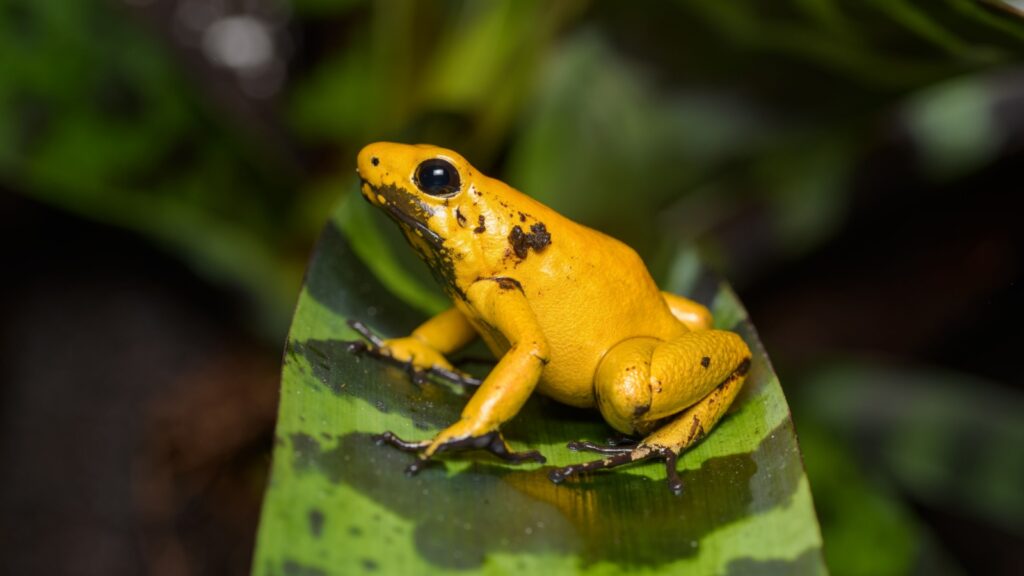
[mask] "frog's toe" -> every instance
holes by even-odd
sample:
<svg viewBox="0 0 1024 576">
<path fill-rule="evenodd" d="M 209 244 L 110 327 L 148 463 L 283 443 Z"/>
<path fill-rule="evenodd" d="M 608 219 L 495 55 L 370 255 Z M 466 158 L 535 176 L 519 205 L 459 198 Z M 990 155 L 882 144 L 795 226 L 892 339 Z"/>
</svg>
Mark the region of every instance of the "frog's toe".
<svg viewBox="0 0 1024 576">
<path fill-rule="evenodd" d="M 437 462 L 429 458 L 420 457 L 406 467 L 405 472 L 406 476 L 414 476 L 427 467 Z"/>
<path fill-rule="evenodd" d="M 546 458 L 539 451 L 533 450 L 529 450 L 516 452 L 511 450 L 502 440 L 498 446 L 492 446 L 489 451 L 505 461 L 515 464 L 526 462 L 533 462 L 541 464 L 546 463 Z"/>
<path fill-rule="evenodd" d="M 619 454 L 632 452 L 638 443 L 634 440 L 628 443 L 623 441 L 616 440 L 615 442 L 609 441 L 609 443 L 604 445 L 585 440 L 569 441 L 566 446 L 571 450 L 576 451 L 583 451 L 604 454 Z"/>
<path fill-rule="evenodd" d="M 430 440 L 418 441 L 410 441 L 404 440 L 392 432 L 387 431 L 371 436 L 372 440 L 378 445 L 387 445 L 406 452 L 411 452 L 419 454 L 419 457 L 405 469 L 405 473 L 410 476 L 415 475 L 433 462 L 428 456 L 423 456 L 422 451 L 432 444 Z"/>
<path fill-rule="evenodd" d="M 608 457 L 583 463 L 556 468 L 550 471 L 548 475 L 551 481 L 557 484 L 562 482 L 571 476 L 581 473 L 602 469 L 612 468 L 633 462 L 633 456 L 631 451 L 625 451 Z"/>
<path fill-rule="evenodd" d="M 515 464 L 529 462 L 545 463 L 546 459 L 540 452 L 532 450 L 517 452 L 511 449 L 499 431 L 493 431 L 482 435 L 451 439 L 439 445 L 434 453 L 439 453 L 444 451 L 474 449 L 487 451 L 508 462 Z"/>
<path fill-rule="evenodd" d="M 682 493 L 683 483 L 676 468 L 677 462 L 677 454 L 669 448 L 657 448 L 649 446 L 642 446 L 632 448 L 596 445 L 589 442 L 570 443 L 570 448 L 594 451 L 610 455 L 604 458 L 587 462 L 552 469 L 548 474 L 549 479 L 556 484 L 560 484 L 571 476 L 586 472 L 612 468 L 636 462 L 641 462 L 653 459 L 661 460 L 665 463 L 668 487 L 674 494 L 678 495 Z M 573 448 L 574 443 L 579 447 Z"/>
<path fill-rule="evenodd" d="M 384 346 L 384 341 L 378 336 L 365 324 L 357 320 L 349 319 L 346 323 L 365 340 L 365 342 L 362 347 L 364 349 L 372 347 L 381 348 Z M 357 343 L 354 342 L 350 343 L 350 347 Z"/>
<path fill-rule="evenodd" d="M 388 445 L 403 451 L 412 452 L 418 452 L 430 445 L 430 440 L 420 441 L 407 441 L 402 439 L 390 431 L 386 431 L 381 434 L 374 435 L 370 438 L 378 445 Z"/>
<path fill-rule="evenodd" d="M 438 366 L 435 366 L 423 372 L 429 373 L 455 384 L 477 387 L 481 385 L 481 380 L 457 369 L 450 369 Z"/>
<path fill-rule="evenodd" d="M 398 357 L 391 352 L 387 343 L 378 336 L 367 326 L 361 322 L 354 320 L 349 320 L 348 325 L 364 339 L 347 343 L 349 353 L 367 355 L 403 369 L 409 376 L 410 380 L 417 385 L 424 384 L 428 381 L 428 377 L 432 375 L 443 380 L 459 385 L 476 387 L 482 384 L 481 380 L 451 366 L 442 356 L 438 355 L 434 364 L 429 366 L 417 364 L 413 355 Z"/>
</svg>

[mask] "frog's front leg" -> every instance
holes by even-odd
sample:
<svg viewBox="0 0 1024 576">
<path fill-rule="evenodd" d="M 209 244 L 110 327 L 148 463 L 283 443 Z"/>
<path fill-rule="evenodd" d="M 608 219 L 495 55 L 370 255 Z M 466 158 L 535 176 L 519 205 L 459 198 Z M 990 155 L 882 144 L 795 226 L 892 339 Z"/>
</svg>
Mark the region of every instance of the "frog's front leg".
<svg viewBox="0 0 1024 576">
<path fill-rule="evenodd" d="M 457 449 L 478 449 L 488 451 L 502 459 L 512 463 L 531 461 L 542 463 L 546 461 L 544 457 L 535 451 L 514 452 L 508 445 L 499 431 L 494 431 L 480 436 L 472 436 L 461 439 L 447 442 L 437 451 Z M 416 441 L 406 441 L 391 432 L 385 432 L 373 438 L 379 444 L 386 444 L 404 451 L 418 453 L 434 444 L 432 440 Z M 415 475 L 430 461 L 429 457 L 422 457 L 407 467 L 406 472 L 411 475 Z"/>
<path fill-rule="evenodd" d="M 350 322 L 351 326 L 367 340 L 368 344 L 361 343 L 357 349 L 397 363 L 406 367 L 416 381 L 423 380 L 428 372 L 458 383 L 477 385 L 479 381 L 459 371 L 447 360 L 446 356 L 464 347 L 476 337 L 477 333 L 467 318 L 457 309 L 453 307 L 432 317 L 414 330 L 409 336 L 399 338 L 380 340 L 360 323 Z"/>
<path fill-rule="evenodd" d="M 555 469 L 548 475 L 556 484 L 575 474 L 658 458 L 665 462 L 670 490 L 681 493 L 682 483 L 676 471 L 676 460 L 681 453 L 704 437 L 725 413 L 743 384 L 750 365 L 750 350 L 736 333 L 717 330 L 687 332 L 669 342 L 650 338 L 633 338 L 616 345 L 604 358 L 598 368 L 595 383 L 598 405 L 607 422 L 620 432 L 646 437 L 633 446 L 600 446 L 587 442 L 570 442 L 570 449 L 601 452 L 607 456 L 602 459 Z"/>
<path fill-rule="evenodd" d="M 445 429 L 429 442 L 406 442 L 388 433 L 377 438 L 384 442 L 403 449 L 420 451 L 420 459 L 407 470 L 411 473 L 419 471 L 428 459 L 441 452 L 460 449 L 485 449 L 508 461 L 519 462 L 529 460 L 544 463 L 544 457 L 535 451 L 516 453 L 510 449 L 499 432 L 499 427 L 517 414 L 535 388 L 548 357 L 548 344 L 519 283 L 508 278 L 485 278 L 473 283 L 465 293 L 469 302 L 478 312 L 481 319 L 504 337 L 509 342 L 509 349 L 476 391 L 462 412 L 460 420 Z"/>
</svg>

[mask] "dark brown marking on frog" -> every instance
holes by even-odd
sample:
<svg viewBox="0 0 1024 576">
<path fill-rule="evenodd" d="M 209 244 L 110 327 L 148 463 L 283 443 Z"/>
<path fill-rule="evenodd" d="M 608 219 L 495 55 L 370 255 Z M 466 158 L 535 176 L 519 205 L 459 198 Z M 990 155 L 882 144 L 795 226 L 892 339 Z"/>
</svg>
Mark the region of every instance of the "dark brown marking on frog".
<svg viewBox="0 0 1024 576">
<path fill-rule="evenodd" d="M 478 215 L 478 226 L 472 231 L 476 234 L 482 233 L 486 231 L 485 220 L 484 215 Z"/>
<path fill-rule="evenodd" d="M 419 231 L 422 238 L 434 249 L 440 249 L 443 245 L 443 239 L 425 224 L 434 213 L 433 209 L 422 201 L 415 195 L 400 187 L 391 184 L 378 187 L 370 186 L 374 193 L 383 197 L 382 207 L 387 215 L 397 222 L 407 234 Z"/>
<path fill-rule="evenodd" d="M 514 226 L 508 237 L 509 242 L 514 252 L 519 259 L 525 259 L 531 249 L 538 253 L 543 251 L 551 242 L 551 236 L 543 223 L 539 222 L 532 225 L 529 233 L 525 233 L 520 226 Z"/>
<path fill-rule="evenodd" d="M 691 428 L 687 436 L 686 443 L 688 445 L 697 438 L 701 438 L 705 435 L 705 431 L 702 424 L 699 419 L 695 414 L 693 417 Z"/>
<path fill-rule="evenodd" d="M 517 289 L 521 292 L 524 292 L 521 283 L 517 280 L 513 278 L 507 277 L 496 277 L 492 279 L 494 279 L 497 283 L 500 289 L 505 290 Z"/>
<path fill-rule="evenodd" d="M 738 367 L 735 372 L 737 376 L 741 376 L 746 375 L 749 370 L 751 363 L 751 359 L 748 357 L 742 361 Z"/>
<path fill-rule="evenodd" d="M 706 369 L 709 368 L 711 360 L 709 356 L 706 356 L 702 357 L 701 362 L 702 367 Z"/>
<path fill-rule="evenodd" d="M 425 224 L 434 214 L 433 208 L 405 189 L 392 184 L 377 187 L 371 186 L 371 190 L 385 199 L 380 204 L 386 214 L 398 223 L 408 241 L 420 258 L 426 262 L 432 274 L 445 291 L 453 298 L 465 300 L 465 293 L 457 283 L 454 267 L 454 257 L 449 248 L 445 246 L 445 239 Z"/>
<path fill-rule="evenodd" d="M 461 227 L 465 227 L 467 219 L 461 212 L 459 208 L 455 208 L 455 213 L 458 225 Z"/>
</svg>

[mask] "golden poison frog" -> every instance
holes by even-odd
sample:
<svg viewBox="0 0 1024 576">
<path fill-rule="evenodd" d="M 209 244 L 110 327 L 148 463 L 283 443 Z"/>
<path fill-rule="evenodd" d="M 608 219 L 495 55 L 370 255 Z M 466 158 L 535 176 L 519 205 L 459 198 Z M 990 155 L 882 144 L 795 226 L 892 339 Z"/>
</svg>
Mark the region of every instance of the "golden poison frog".
<svg viewBox="0 0 1024 576">
<path fill-rule="evenodd" d="M 659 290 L 638 254 L 624 243 L 570 220 L 502 182 L 485 176 L 454 151 L 430 145 L 409 145 L 380 142 L 364 147 L 357 159 L 362 195 L 394 220 L 455 305 L 425 322 L 406 337 L 380 340 L 367 333 L 366 350 L 401 363 L 419 374 L 433 372 L 458 380 L 463 378 L 445 357 L 480 337 L 499 360 L 468 401 L 459 419 L 430 440 L 406 441 L 389 432 L 376 437 L 379 441 L 420 455 L 407 471 L 413 474 L 438 453 L 458 449 L 485 449 L 510 462 L 546 461 L 537 451 L 514 452 L 499 432 L 535 391 L 570 406 L 597 409 L 614 430 L 637 439 L 607 445 L 584 441 L 570 443 L 569 448 L 601 453 L 601 459 L 551 470 L 549 476 L 556 484 L 577 473 L 654 459 L 665 462 L 670 489 L 678 494 L 683 487 L 675 466 L 678 455 L 704 437 L 725 413 L 742 386 L 750 364 L 750 349 L 736 333 L 711 329 L 712 315 L 703 305 Z"/>
</svg>

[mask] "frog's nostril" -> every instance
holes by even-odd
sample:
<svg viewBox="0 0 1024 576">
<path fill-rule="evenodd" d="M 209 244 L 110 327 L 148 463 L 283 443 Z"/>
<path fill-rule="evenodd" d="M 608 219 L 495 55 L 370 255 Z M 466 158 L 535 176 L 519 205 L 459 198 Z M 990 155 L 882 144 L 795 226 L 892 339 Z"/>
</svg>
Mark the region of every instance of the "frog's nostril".
<svg viewBox="0 0 1024 576">
<path fill-rule="evenodd" d="M 375 156 L 371 158 L 371 164 L 374 166 L 378 166 L 380 162 L 378 157 Z"/>
</svg>

